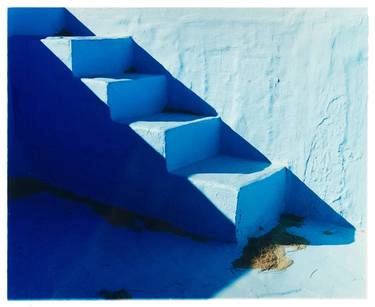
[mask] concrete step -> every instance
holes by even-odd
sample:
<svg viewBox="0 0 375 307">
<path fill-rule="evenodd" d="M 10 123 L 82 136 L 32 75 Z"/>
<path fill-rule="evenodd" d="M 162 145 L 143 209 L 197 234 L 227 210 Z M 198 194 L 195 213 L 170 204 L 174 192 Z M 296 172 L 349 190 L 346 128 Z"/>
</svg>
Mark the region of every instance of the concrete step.
<svg viewBox="0 0 375 307">
<path fill-rule="evenodd" d="M 219 151 L 220 131 L 220 119 L 217 117 L 207 117 L 181 113 L 159 113 L 130 124 L 130 127 L 161 155 L 166 159 L 167 170 L 172 170 L 179 168 L 214 155 Z"/>
<path fill-rule="evenodd" d="M 120 74 L 106 77 L 86 78 L 81 79 L 101 100 L 109 106 L 112 120 L 126 124 L 140 117 L 158 113 L 165 107 L 167 101 L 166 84 L 166 77 L 162 75 L 134 74 Z"/>
<path fill-rule="evenodd" d="M 177 182 L 173 193 L 184 197 L 176 204 L 171 205 L 163 217 L 167 216 L 169 220 L 192 231 L 226 240 L 235 240 L 241 245 L 246 244 L 248 238 L 267 232 L 275 226 L 284 208 L 284 197 L 286 172 L 284 167 L 266 162 L 256 161 L 258 155 L 241 144 L 238 140 L 228 139 L 232 135 L 225 130 L 223 124 L 218 116 L 201 116 L 183 113 L 162 112 L 167 103 L 167 81 L 165 75 L 127 73 L 133 70 L 133 40 L 128 37 L 49 37 L 41 41 L 72 71 L 74 76 L 80 77 L 83 83 L 100 99 L 109 106 L 112 121 L 127 124 L 157 152 L 165 159 L 167 170 L 176 176 L 171 176 Z M 186 179 L 183 186 L 179 181 L 181 177 Z M 219 214 L 213 222 L 213 211 Z"/>
<path fill-rule="evenodd" d="M 72 72 L 75 77 L 89 77 L 102 76 L 108 74 L 119 74 L 124 72 L 131 67 L 133 58 L 133 40 L 129 37 L 105 37 L 90 36 L 86 37 L 48 37 L 41 40 L 43 44 L 49 48 Z"/>
<path fill-rule="evenodd" d="M 180 169 L 175 170 L 173 173 L 186 178 L 194 185 L 235 225 L 237 242 L 241 244 L 245 244 L 248 238 L 263 233 L 272 229 L 276 224 L 284 208 L 284 202 L 285 168 L 279 165 L 249 160 L 223 155 L 218 155 Z"/>
</svg>

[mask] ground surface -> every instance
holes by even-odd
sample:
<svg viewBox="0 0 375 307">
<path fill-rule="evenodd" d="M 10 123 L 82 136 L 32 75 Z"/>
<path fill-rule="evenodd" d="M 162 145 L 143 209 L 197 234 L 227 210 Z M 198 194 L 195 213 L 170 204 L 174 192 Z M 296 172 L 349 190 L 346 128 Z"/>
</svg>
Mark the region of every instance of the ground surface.
<svg viewBox="0 0 375 307">
<path fill-rule="evenodd" d="M 302 227 L 289 228 L 290 232 L 304 236 L 312 243 L 304 249 L 296 251 L 290 250 L 286 255 L 295 262 L 286 270 L 262 272 L 258 270 L 234 269 L 232 263 L 241 256 L 242 250 L 231 244 L 224 244 L 216 242 L 203 242 L 168 232 L 143 230 L 141 226 L 135 231 L 126 226 L 111 224 L 96 211 L 83 203 L 63 198 L 48 192 L 41 192 L 30 195 L 17 197 L 9 202 L 9 212 L 8 293 L 10 299 L 111 298 L 191 298 L 230 297 L 365 297 L 365 236 L 363 232 L 357 232 L 353 243 L 348 244 L 352 235 L 350 230 L 329 225 L 320 225 L 314 222 L 306 221 Z"/>
</svg>

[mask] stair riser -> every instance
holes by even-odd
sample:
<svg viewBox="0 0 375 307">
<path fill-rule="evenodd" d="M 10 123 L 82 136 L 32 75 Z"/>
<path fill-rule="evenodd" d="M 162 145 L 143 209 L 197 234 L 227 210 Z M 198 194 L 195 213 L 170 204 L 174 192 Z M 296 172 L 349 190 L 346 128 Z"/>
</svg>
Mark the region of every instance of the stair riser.
<svg viewBox="0 0 375 307">
<path fill-rule="evenodd" d="M 112 120 L 121 123 L 127 124 L 144 116 L 146 116 L 161 112 L 167 103 L 167 84 L 165 76 L 156 76 L 138 80 L 134 80 L 129 82 L 113 83 L 109 84 L 107 95 L 107 103 L 110 108 L 111 116 Z"/>
<path fill-rule="evenodd" d="M 249 238 L 269 231 L 276 226 L 280 216 L 284 209 L 285 204 L 284 199 L 285 192 L 286 172 L 285 167 L 272 175 L 242 188 L 239 192 L 236 213 L 236 234 L 237 242 L 241 245 L 246 244 Z"/>
<path fill-rule="evenodd" d="M 214 155 L 218 152 L 219 146 L 219 134 L 220 120 L 217 118 L 209 118 L 201 121 L 193 122 L 189 124 L 164 131 L 155 129 L 148 129 L 136 124 L 130 124 L 130 127 L 155 150 L 162 156 L 165 158 L 167 171 L 171 171 L 209 157 Z"/>
<path fill-rule="evenodd" d="M 214 118 L 196 122 L 191 124 L 166 131 L 166 151 L 167 169 L 170 171 L 183 167 L 190 164 L 204 159 L 214 155 L 219 152 L 220 124 L 220 120 L 218 118 Z"/>
<path fill-rule="evenodd" d="M 132 66 L 133 56 L 133 41 L 129 38 L 105 39 L 77 39 L 79 40 L 64 38 L 65 39 L 53 38 L 42 39 L 43 43 L 69 68 L 75 77 L 90 77 L 101 76 L 111 74 L 120 74 L 127 70 Z"/>
<path fill-rule="evenodd" d="M 118 82 L 111 82 L 87 78 L 82 79 L 86 86 L 91 89 L 96 96 L 109 106 L 110 109 L 111 119 L 116 122 L 127 124 L 141 117 L 160 112 L 165 106 L 167 101 L 166 94 L 167 90 L 166 85 L 166 77 L 161 75 L 157 76 Z"/>
</svg>

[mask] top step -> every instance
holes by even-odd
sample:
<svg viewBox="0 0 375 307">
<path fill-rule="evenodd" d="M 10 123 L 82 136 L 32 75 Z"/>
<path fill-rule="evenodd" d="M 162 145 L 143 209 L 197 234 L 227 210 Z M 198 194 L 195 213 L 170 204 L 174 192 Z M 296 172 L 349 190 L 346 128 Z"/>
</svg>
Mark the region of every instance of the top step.
<svg viewBox="0 0 375 307">
<path fill-rule="evenodd" d="M 131 68 L 133 56 L 133 40 L 129 37 L 106 37 L 89 36 L 85 37 L 48 37 L 40 41 L 47 47 L 72 71 L 74 76 L 79 77 L 93 77 L 102 76 L 108 74 L 119 74 L 123 73 Z"/>
</svg>

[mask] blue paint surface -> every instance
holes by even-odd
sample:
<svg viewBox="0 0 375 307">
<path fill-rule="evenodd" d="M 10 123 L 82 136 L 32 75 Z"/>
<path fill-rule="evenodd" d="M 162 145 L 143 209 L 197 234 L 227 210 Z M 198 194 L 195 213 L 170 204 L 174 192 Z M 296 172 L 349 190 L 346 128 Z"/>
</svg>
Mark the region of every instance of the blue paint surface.
<svg viewBox="0 0 375 307">
<path fill-rule="evenodd" d="M 254 161 L 222 155 L 218 155 L 206 160 L 201 161 L 176 171 L 181 176 L 185 177 L 199 189 L 236 227 L 236 239 L 239 244 L 246 244 L 249 237 L 259 233 L 259 228 L 267 232 L 277 224 L 280 214 L 284 212 L 285 176 L 285 167 L 279 166 L 265 162 Z"/>
<path fill-rule="evenodd" d="M 18 8 L 8 8 L 8 37 L 17 36 L 29 36 L 44 37 L 54 35 L 69 35 L 73 34 L 83 36 L 95 35 L 65 8 L 35 8 L 26 7 L 26 8 L 16 7 Z"/>
<path fill-rule="evenodd" d="M 223 122 L 211 106 L 179 81 L 139 45 L 129 38 L 68 37 L 62 38 L 19 37 L 10 35 L 9 41 L 10 155 L 9 175 L 31 177 L 86 197 L 132 211 L 137 214 L 159 219 L 192 234 L 228 242 L 236 241 L 241 245 L 245 244 L 248 237 L 270 230 L 276 224 L 281 213 L 285 212 L 347 227 L 351 232 L 355 229 L 296 176 L 281 164 L 273 163 L 263 154 Z M 65 12 L 65 22 L 63 28 L 76 29 L 77 35 L 87 32 L 87 28 Z M 75 292 L 64 282 L 61 297 L 94 297 L 92 293 Z M 50 297 L 55 295 L 45 282 L 50 276 L 42 281 L 36 295 Z M 212 289 L 205 293 L 195 288 L 188 296 L 197 297 L 212 296 Z M 17 280 L 14 296 L 32 297 L 32 290 L 17 292 Z M 50 236 L 60 239 L 60 230 L 47 223 L 46 227 L 58 231 Z M 11 278 L 19 278 L 19 272 L 14 271 Z M 123 241 L 133 245 L 133 237 Z M 229 279 L 218 275 L 218 282 Z M 103 227 L 95 222 L 92 227 Z M 73 237 L 75 244 L 81 239 Z M 77 228 L 73 220 L 72 229 Z M 14 237 L 26 236 L 22 233 Z M 89 225 L 93 222 L 87 217 Z M 223 284 L 214 286 L 219 289 Z M 353 240 L 346 239 L 345 244 Z"/>
<path fill-rule="evenodd" d="M 355 244 L 337 246 L 353 241 L 353 234 L 350 229 L 307 220 L 302 228 L 290 228 L 290 232 L 303 235 L 311 241 L 312 245 L 301 251 L 287 253 L 295 262 L 288 270 L 280 272 L 262 272 L 251 270 L 237 270 L 232 268 L 232 261 L 238 258 L 242 251 L 235 245 L 215 242 L 199 242 L 170 233 L 144 230 L 135 231 L 121 225 L 110 225 L 86 203 L 59 197 L 49 192 L 45 192 L 15 199 L 9 202 L 8 299 L 101 299 L 100 290 L 117 291 L 124 288 L 134 299 L 171 298 L 200 298 L 223 297 L 241 298 L 274 297 L 341 297 L 365 297 L 364 238 L 360 237 Z M 329 229 L 330 235 L 322 234 Z"/>
<path fill-rule="evenodd" d="M 74 76 L 79 77 L 93 77 L 124 73 L 131 65 L 133 58 L 133 44 L 131 38 L 111 38 L 87 37 L 51 37 L 41 40 L 61 61 L 71 69 Z"/>
<path fill-rule="evenodd" d="M 162 75 L 128 74 L 119 75 L 96 78 L 82 78 L 82 81 L 105 103 L 109 106 L 112 120 L 124 124 L 131 122 L 143 116 L 154 114 L 162 111 L 167 103 L 167 97 L 166 78 Z"/>
<path fill-rule="evenodd" d="M 33 38 L 13 38 L 14 48 L 20 50 L 19 44 L 29 44 L 30 56 L 36 56 L 36 61 L 28 62 L 27 66 L 34 74 L 34 84 L 29 82 L 25 87 L 33 93 L 21 92 L 29 97 L 33 95 L 39 97 L 28 105 L 35 113 L 33 118 L 23 118 L 22 115 L 31 112 L 22 105 L 23 98 L 17 99 L 18 109 L 15 115 L 19 127 L 34 127 L 20 130 L 30 141 L 28 155 L 31 162 L 31 176 L 78 193 L 132 209 L 137 212 L 170 221 L 175 225 L 198 234 L 229 241 L 241 238 L 242 243 L 257 230 L 258 225 L 268 230 L 277 220 L 281 210 L 270 211 L 267 219 L 261 219 L 245 232 L 237 229 L 241 225 L 248 225 L 248 223 L 237 223 L 223 215 L 217 202 L 223 202 L 232 215 L 236 215 L 238 211 L 237 197 L 213 200 L 207 191 L 202 191 L 194 182 L 167 172 L 227 151 L 229 142 L 242 144 L 234 136 L 217 117 L 202 118 L 182 125 L 183 121 L 172 129 L 174 123 L 178 123 L 181 116 L 187 118 L 194 115 L 171 113 L 166 117 L 142 119 L 142 115 L 160 111 L 167 99 L 164 77 L 151 74 L 128 74 L 115 78 L 111 76 L 96 78 L 76 79 L 71 74 L 72 66 L 62 64 L 67 57 L 73 64 L 74 54 L 65 55 L 71 51 L 69 46 L 61 51 L 59 44 L 62 39 L 46 39 L 40 42 Z M 272 199 L 265 208 L 277 203 L 282 204 L 284 196 L 283 185 L 277 188 L 278 200 Z M 49 74 L 59 77 L 60 83 L 52 86 L 44 86 L 51 81 Z M 238 147 L 246 148 L 243 155 L 255 152 L 250 144 L 244 143 Z M 140 120 L 128 126 L 124 125 L 129 119 L 136 118 L 138 114 Z M 252 158 L 264 160 L 263 156 L 256 154 Z M 255 206 L 252 211 L 266 212 Z M 57 55 L 49 53 L 50 64 L 47 55 L 50 50 L 55 51 Z M 47 63 L 48 71 L 39 69 Z M 137 130 L 143 130 L 147 137 L 142 136 Z M 40 84 L 44 85 L 43 90 L 37 91 Z M 69 125 L 65 125 L 65 117 L 69 118 Z M 35 120 L 39 122 L 39 127 L 32 124 Z M 251 174 L 252 170 L 242 169 L 247 173 Z M 14 65 L 20 65 L 23 62 L 15 61 Z M 93 37 L 93 43 L 101 40 Z M 83 43 L 91 38 L 82 38 Z M 51 101 L 47 106 L 42 101 Z M 214 185 L 211 189 L 214 194 L 216 189 Z M 221 172 L 219 168 L 213 172 Z"/>
<path fill-rule="evenodd" d="M 21 35 L 29 35 L 42 36 L 55 35 L 64 27 L 65 23 L 65 8 L 9 8 L 8 11 L 8 36 Z"/>
<path fill-rule="evenodd" d="M 199 242 L 163 232 L 133 231 L 123 227 L 110 225 L 82 203 L 66 200 L 47 193 L 42 193 L 12 201 L 9 206 L 10 227 L 9 232 L 9 268 L 8 293 L 10 299 L 81 298 L 100 298 L 98 292 L 105 289 L 114 290 L 125 288 L 136 298 L 178 298 L 190 297 L 201 298 L 210 297 L 233 279 L 231 272 L 227 269 L 239 252 L 235 245 Z M 201 276 L 210 275 L 212 279 L 209 286 Z M 189 289 L 185 288 L 186 283 L 190 284 Z M 241 276 L 240 271 L 234 276 Z"/>
<path fill-rule="evenodd" d="M 326 203 L 355 226 L 364 229 L 366 222 L 366 150 L 368 43 L 368 16 L 366 8 L 227 8 L 223 8 L 95 9 L 85 9 L 73 8 L 69 11 L 97 35 L 130 35 L 144 51 L 135 54 L 137 65 L 151 73 L 163 70 L 170 72 L 170 106 L 177 109 L 194 109 L 196 113 L 216 112 L 231 129 L 273 162 L 278 162 L 285 165 Z M 182 91 L 184 86 L 192 91 Z"/>
<path fill-rule="evenodd" d="M 213 175 L 202 188 L 200 181 L 168 172 L 198 162 L 204 166 L 210 163 L 210 157 L 223 153 L 233 156 L 233 161 L 229 160 L 229 166 L 238 158 L 270 163 L 268 159 L 238 135 L 217 117 L 204 117 L 206 102 L 196 99 L 186 100 L 188 90 L 181 85 L 176 93 L 178 82 L 146 52 L 129 38 L 74 37 L 53 37 L 40 40 L 32 37 L 14 37 L 10 39 L 10 66 L 13 73 L 14 86 L 10 90 L 18 97 L 14 101 L 14 124 L 21 138 L 26 139 L 28 163 L 27 175 L 81 194 L 172 222 L 177 226 L 199 234 L 220 239 L 246 242 L 246 238 L 255 234 L 258 228 L 269 230 L 274 226 L 285 207 L 288 212 L 309 212 L 304 207 L 312 207 L 309 195 L 298 208 L 293 207 L 293 200 L 286 199 L 290 203 L 285 205 L 285 195 L 289 195 L 285 183 L 293 184 L 275 172 L 270 174 L 270 179 L 258 175 L 257 180 L 241 183 L 242 179 L 258 174 L 247 167 L 221 174 L 222 165 L 218 163 L 211 171 Z M 166 113 L 159 118 L 142 118 L 142 116 L 161 112 L 165 105 L 167 112 L 176 107 L 174 98 L 179 93 L 186 106 L 172 113 Z M 202 118 L 182 124 L 180 117 L 193 116 L 181 112 L 198 112 Z M 299 188 L 301 194 L 307 195 L 308 188 L 301 184 Z M 112 75 L 131 68 L 132 73 Z M 214 182 L 223 175 L 222 183 L 218 185 Z M 27 56 L 25 56 L 23 45 L 27 45 Z M 57 77 L 60 83 L 51 84 Z M 124 124 L 134 121 L 129 127 Z M 31 101 L 25 106 L 26 99 Z M 321 200 L 322 207 L 327 205 Z M 269 189 L 268 196 L 263 195 Z"/>
<path fill-rule="evenodd" d="M 130 125 L 132 129 L 166 159 L 166 168 L 170 171 L 209 157 L 218 154 L 220 147 L 220 127 L 221 123 L 219 117 L 207 117 L 181 113 L 159 113 L 136 121 Z"/>
</svg>

